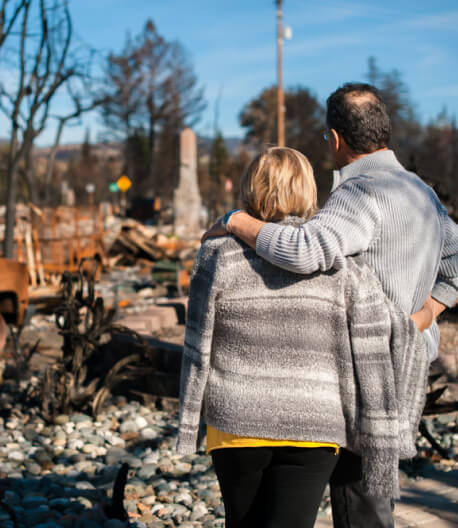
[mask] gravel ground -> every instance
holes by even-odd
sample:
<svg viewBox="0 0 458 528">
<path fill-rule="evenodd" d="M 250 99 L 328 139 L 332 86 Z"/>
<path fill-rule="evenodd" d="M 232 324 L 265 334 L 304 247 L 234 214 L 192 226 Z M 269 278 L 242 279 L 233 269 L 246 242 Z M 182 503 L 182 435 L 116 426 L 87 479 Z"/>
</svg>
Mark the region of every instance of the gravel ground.
<svg viewBox="0 0 458 528">
<path fill-rule="evenodd" d="M 137 402 L 128 402 L 122 397 L 116 398 L 97 419 L 81 414 L 58 416 L 54 425 L 48 425 L 39 417 L 34 409 L 22 410 L 12 385 L 5 383 L 0 398 L 0 405 L 6 418 L 0 418 L 0 498 L 0 527 L 5 528 L 99 527 L 112 528 L 119 526 L 149 527 L 153 528 L 178 526 L 185 528 L 197 526 L 210 527 L 224 527 L 224 510 L 215 474 L 212 470 L 210 459 L 202 452 L 192 456 L 180 457 L 174 451 L 177 414 L 146 407 Z M 126 461 L 130 467 L 125 493 L 124 506 L 130 517 L 130 524 L 108 519 L 104 513 L 105 506 L 111 503 L 113 484 L 120 467 Z M 32 378 L 32 383 L 38 383 L 37 378 Z"/>
<path fill-rule="evenodd" d="M 224 511 L 217 481 L 209 458 L 202 451 L 190 456 L 178 456 L 174 450 L 177 422 L 177 410 L 161 410 L 119 397 L 114 398 L 96 419 L 84 414 L 60 415 L 51 426 L 39 417 L 36 407 L 23 407 L 20 402 L 22 394 L 38 384 L 38 377 L 34 377 L 17 387 L 11 382 L 4 382 L 0 398 L 0 524 L 1 528 L 114 528 L 124 526 L 148 528 L 177 527 L 185 528 L 198 527 L 224 527 Z M 402 464 L 401 481 L 404 486 L 439 469 L 446 472 L 458 467 L 451 461 L 437 460 L 433 465 L 430 448 L 424 439 L 420 439 L 418 444 L 423 457 L 410 464 Z M 114 481 L 123 462 L 130 464 L 123 505 L 130 519 L 125 522 L 108 518 L 105 512 L 111 501 Z M 456 416 L 448 415 L 428 419 L 428 428 L 441 440 L 442 446 L 455 451 L 458 444 Z M 322 502 L 320 517 L 329 514 L 329 498 L 326 494 Z"/>
</svg>

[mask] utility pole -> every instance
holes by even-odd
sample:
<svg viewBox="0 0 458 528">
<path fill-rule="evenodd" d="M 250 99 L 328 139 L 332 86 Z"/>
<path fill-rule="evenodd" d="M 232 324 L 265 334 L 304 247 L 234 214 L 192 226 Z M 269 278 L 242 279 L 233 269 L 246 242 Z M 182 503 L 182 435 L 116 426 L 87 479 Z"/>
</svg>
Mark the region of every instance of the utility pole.
<svg viewBox="0 0 458 528">
<path fill-rule="evenodd" d="M 277 140 L 278 146 L 283 147 L 285 144 L 284 119 L 284 109 L 283 76 L 282 56 L 283 54 L 283 23 L 282 0 L 276 0 L 277 12 Z"/>
</svg>

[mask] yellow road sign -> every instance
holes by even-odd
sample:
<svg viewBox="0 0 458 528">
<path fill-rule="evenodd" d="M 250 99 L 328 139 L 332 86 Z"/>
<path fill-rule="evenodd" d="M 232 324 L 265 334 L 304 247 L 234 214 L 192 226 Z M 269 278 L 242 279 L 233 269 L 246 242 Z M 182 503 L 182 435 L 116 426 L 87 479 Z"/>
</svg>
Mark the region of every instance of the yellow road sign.
<svg viewBox="0 0 458 528">
<path fill-rule="evenodd" d="M 126 175 L 122 175 L 117 181 L 117 184 L 119 188 L 122 192 L 125 192 L 131 187 L 132 183 L 131 181 Z"/>
</svg>

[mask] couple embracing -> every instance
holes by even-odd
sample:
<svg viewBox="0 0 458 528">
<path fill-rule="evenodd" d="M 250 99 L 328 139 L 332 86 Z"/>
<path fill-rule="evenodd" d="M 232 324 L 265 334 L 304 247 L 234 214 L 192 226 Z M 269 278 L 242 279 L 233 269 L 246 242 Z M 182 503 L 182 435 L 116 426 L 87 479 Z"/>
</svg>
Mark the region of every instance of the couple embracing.
<svg viewBox="0 0 458 528">
<path fill-rule="evenodd" d="M 426 379 L 430 361 L 438 354 L 439 330 L 433 319 L 445 308 L 455 305 L 458 295 L 458 229 L 432 190 L 413 173 L 406 171 L 388 147 L 391 120 L 376 88 L 366 84 L 347 84 L 332 93 L 327 102 L 327 138 L 336 168 L 332 193 L 323 208 L 317 211 L 315 180 L 306 156 L 290 148 L 270 148 L 253 161 L 241 180 L 242 211 L 230 211 L 210 229 L 196 259 L 191 285 L 181 378 L 178 452 L 195 452 L 201 415 L 206 423 L 207 444 L 222 491 L 228 528 L 313 528 L 325 484 L 330 481 L 334 526 L 338 528 L 393 528 L 392 499 L 399 496 L 398 460 L 415 456 L 415 436 L 424 403 Z"/>
</svg>

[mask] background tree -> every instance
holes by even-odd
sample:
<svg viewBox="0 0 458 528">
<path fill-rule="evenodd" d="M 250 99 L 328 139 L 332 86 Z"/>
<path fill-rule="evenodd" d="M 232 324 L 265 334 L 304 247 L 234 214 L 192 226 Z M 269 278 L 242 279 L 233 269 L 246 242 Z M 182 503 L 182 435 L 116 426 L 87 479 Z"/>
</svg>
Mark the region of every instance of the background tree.
<svg viewBox="0 0 458 528">
<path fill-rule="evenodd" d="M 128 138 L 141 126 L 139 116 L 141 112 L 142 98 L 142 86 L 143 78 L 141 72 L 141 58 L 139 50 L 128 35 L 123 51 L 118 55 L 111 53 L 108 57 L 106 66 L 104 87 L 101 89 L 99 97 L 105 101 L 100 107 L 102 122 L 105 128 L 104 138 L 124 144 L 124 164 L 123 171 L 130 179 L 134 181 L 133 162 L 133 156 L 129 148 Z"/>
<path fill-rule="evenodd" d="M 260 151 L 268 147 L 276 144 L 277 126 L 277 88 L 275 86 L 264 89 L 257 97 L 253 99 L 243 107 L 240 113 L 239 118 L 240 125 L 245 129 L 245 143 Z"/>
<path fill-rule="evenodd" d="M 90 143 L 89 130 L 86 133 L 85 139 L 81 147 L 80 157 L 71 164 L 67 173 L 67 180 L 72 183 L 72 187 L 75 193 L 75 197 L 77 204 L 87 203 L 88 200 L 86 188 L 87 184 L 95 184 L 97 193 L 98 181 L 98 160 L 94 153 Z"/>
<path fill-rule="evenodd" d="M 151 159 L 150 140 L 150 136 L 142 127 L 134 131 L 127 139 L 128 150 L 132 157 L 132 169 L 135 176 L 136 190 L 140 195 L 145 189 L 145 193 L 143 196 L 147 195 L 145 185 L 148 179 Z"/>
<path fill-rule="evenodd" d="M 455 119 L 449 117 L 444 109 L 435 120 L 425 127 L 422 141 L 417 160 L 417 172 L 428 184 L 432 185 L 447 208 L 451 216 L 458 220 L 458 132 Z"/>
<path fill-rule="evenodd" d="M 184 47 L 177 41 L 170 43 L 168 58 L 169 74 L 164 84 L 165 94 L 166 94 L 164 111 L 166 115 L 173 115 L 177 123 L 180 127 L 194 127 L 200 120 L 201 114 L 206 107 L 203 88 L 198 85 L 198 80 L 188 54 Z"/>
<path fill-rule="evenodd" d="M 16 20 L 28 2 L 25 0 L 18 1 L 16 0 L 2 0 L 0 7 L 0 49 L 11 32 L 15 24 Z"/>
<path fill-rule="evenodd" d="M 240 181 L 241 177 L 248 167 L 252 159 L 252 157 L 245 147 L 242 144 L 241 147 L 230 157 L 227 172 L 228 177 L 232 183 L 232 193 L 233 207 L 241 208 L 242 206 L 240 199 Z"/>
<path fill-rule="evenodd" d="M 161 197 L 164 203 L 170 205 L 173 198 L 173 191 L 176 186 L 179 167 L 179 146 L 178 141 L 181 130 L 186 127 L 193 127 L 197 124 L 206 105 L 202 88 L 198 86 L 198 81 L 188 55 L 182 46 L 177 42 L 170 43 L 168 58 L 168 74 L 164 82 L 164 105 L 158 135 L 158 144 L 155 154 L 154 163 L 156 167 L 156 175 L 154 193 Z"/>
<path fill-rule="evenodd" d="M 229 156 L 224 139 L 220 131 L 218 131 L 212 143 L 210 152 L 209 165 L 210 186 L 208 200 L 208 205 L 209 221 L 214 222 L 217 217 L 221 216 L 228 207 L 230 208 L 232 204 L 228 204 L 228 198 L 226 188 L 226 181 L 228 178 L 229 160 Z M 232 203 L 232 192 L 229 199 Z"/>
<path fill-rule="evenodd" d="M 379 90 L 383 99 L 387 106 L 391 120 L 392 130 L 390 145 L 396 153 L 399 159 L 407 168 L 414 169 L 421 142 L 421 126 L 415 112 L 415 107 L 410 98 L 410 93 L 409 89 L 402 79 L 400 72 L 394 69 L 388 72 L 383 72 L 378 66 L 375 58 L 371 56 L 368 60 L 368 70 L 366 75 L 369 82 Z"/>
<path fill-rule="evenodd" d="M 297 149 L 306 155 L 310 161 L 314 169 L 321 201 L 329 194 L 331 179 L 332 162 L 330 156 L 328 147 L 322 136 L 325 129 L 325 111 L 316 98 L 305 87 L 297 86 L 286 90 L 284 94 L 285 110 L 285 142 L 286 146 Z M 277 119 L 276 86 L 265 89 L 258 97 L 248 103 L 242 110 L 240 114 L 240 125 L 246 129 L 245 136 L 245 142 L 259 151 L 276 144 L 277 132 Z"/>
<path fill-rule="evenodd" d="M 253 156 L 244 145 L 236 145 L 234 150 L 230 152 L 230 146 L 224 139 L 221 133 L 217 131 L 216 136 L 212 139 L 200 137 L 198 148 L 200 154 L 198 162 L 198 168 L 199 188 L 203 205 L 208 213 L 207 221 L 210 222 L 226 211 L 235 207 L 240 207 L 239 193 L 240 189 L 240 179 L 250 162 Z"/>
<path fill-rule="evenodd" d="M 78 75 L 79 58 L 71 51 L 72 25 L 68 6 L 66 0 L 26 0 L 12 4 L 21 7 L 20 11 L 12 10 L 13 19 L 5 20 L 8 12 L 5 8 L 1 12 L 3 37 L 8 40 L 8 61 L 2 53 L 2 65 L 14 80 L 9 84 L 0 83 L 0 109 L 10 121 L 11 127 L 7 166 L 7 207 L 4 243 L 4 256 L 11 258 L 13 254 L 13 243 L 16 208 L 17 180 L 22 166 L 24 176 L 29 184 L 29 196 L 34 199 L 35 187 L 31 181 L 32 159 L 32 150 L 35 139 L 45 128 L 54 97 L 72 76 Z M 5 37 L 5 27 L 10 28 Z M 6 5 L 4 1 L 2 8 Z"/>
<path fill-rule="evenodd" d="M 150 193 L 161 198 L 163 207 L 171 206 L 173 199 L 174 190 L 178 184 L 179 165 L 180 161 L 179 156 L 179 137 L 180 127 L 174 115 L 168 115 L 162 119 L 162 125 L 158 135 L 157 143 L 154 160 L 156 181 L 155 187 L 150 189 Z"/>
<path fill-rule="evenodd" d="M 108 100 L 101 108 L 102 119 L 107 131 L 106 136 L 122 142 L 125 146 L 125 161 L 126 173 L 135 182 L 134 191 L 145 196 L 159 196 L 167 201 L 171 199 L 172 190 L 175 184 L 177 167 L 176 154 L 177 143 L 176 137 L 183 127 L 195 125 L 204 107 L 203 92 L 199 86 L 191 63 L 183 47 L 177 42 L 166 42 L 150 19 L 146 24 L 144 30 L 134 39 L 128 38 L 124 49 L 120 55 L 110 54 L 106 71 L 106 88 L 103 94 Z M 148 155 L 145 167 L 140 168 L 137 163 L 135 170 L 128 139 L 142 129 L 148 140 Z"/>
<path fill-rule="evenodd" d="M 72 78 L 67 81 L 66 88 L 69 103 L 67 112 L 63 114 L 49 116 L 57 121 L 57 127 L 55 131 L 54 141 L 49 154 L 45 172 L 43 176 L 43 198 L 42 202 L 47 205 L 50 205 L 58 192 L 52 185 L 53 168 L 63 132 L 65 127 L 74 124 L 81 124 L 81 119 L 82 115 L 89 112 L 102 104 L 106 101 L 103 96 L 99 97 L 94 90 L 94 79 L 91 72 L 92 61 L 88 61 L 86 72 Z"/>
<path fill-rule="evenodd" d="M 110 196 L 109 187 L 109 183 L 116 180 L 119 175 L 119 167 L 108 159 L 100 156 L 91 144 L 89 131 L 87 131 L 84 142 L 81 146 L 80 154 L 78 158 L 71 160 L 62 178 L 74 192 L 76 205 L 85 205 L 89 203 L 89 196 L 86 189 L 87 184 L 92 184 L 96 187 L 93 196 L 93 203 L 98 203 L 104 200 L 109 201 L 114 197 Z M 60 199 L 55 203 L 61 203 Z"/>
<path fill-rule="evenodd" d="M 155 156 L 157 144 L 156 140 L 164 115 L 166 95 L 165 91 L 165 81 L 168 74 L 167 57 L 170 47 L 158 32 L 156 27 L 152 21 L 148 20 L 142 33 L 138 39 L 138 43 L 142 73 L 142 105 L 145 109 L 146 122 L 142 124 L 147 131 L 147 141 L 148 154 L 146 160 L 146 166 L 140 169 L 141 178 L 136 178 L 141 180 L 137 185 L 137 191 L 147 196 L 153 193 L 159 184 L 155 180 Z"/>
</svg>

